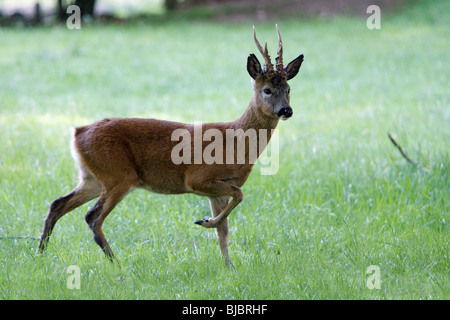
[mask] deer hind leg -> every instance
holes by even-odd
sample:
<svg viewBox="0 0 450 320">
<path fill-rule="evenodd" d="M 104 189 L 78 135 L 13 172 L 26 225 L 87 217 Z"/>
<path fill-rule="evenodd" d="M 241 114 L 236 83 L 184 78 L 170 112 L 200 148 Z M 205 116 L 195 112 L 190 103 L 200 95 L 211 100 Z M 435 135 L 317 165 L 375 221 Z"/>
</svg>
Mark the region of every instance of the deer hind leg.
<svg viewBox="0 0 450 320">
<path fill-rule="evenodd" d="M 63 196 L 58 198 L 51 203 L 48 214 L 44 222 L 43 231 L 40 240 L 39 247 L 39 251 L 43 252 L 48 244 L 49 238 L 56 223 L 62 216 L 89 201 L 99 196 L 101 191 L 101 187 L 98 181 L 91 175 L 86 175 L 81 177 L 80 181 L 76 188 L 69 193 Z"/>
<path fill-rule="evenodd" d="M 100 247 L 109 259 L 113 262 L 114 254 L 104 235 L 102 228 L 103 223 L 107 216 L 126 195 L 126 194 L 135 189 L 128 184 L 120 184 L 113 187 L 104 187 L 99 199 L 93 207 L 89 210 L 85 216 L 85 220 L 93 232 L 93 236 L 94 240 Z"/>
<path fill-rule="evenodd" d="M 226 218 L 221 222 L 221 224 L 217 226 L 216 230 L 219 241 L 221 251 L 224 262 L 225 260 L 225 265 L 228 266 L 232 265 L 228 253 L 228 222 Z M 229 201 L 229 197 L 209 197 L 211 210 L 213 217 L 217 217 L 226 207 Z"/>
</svg>

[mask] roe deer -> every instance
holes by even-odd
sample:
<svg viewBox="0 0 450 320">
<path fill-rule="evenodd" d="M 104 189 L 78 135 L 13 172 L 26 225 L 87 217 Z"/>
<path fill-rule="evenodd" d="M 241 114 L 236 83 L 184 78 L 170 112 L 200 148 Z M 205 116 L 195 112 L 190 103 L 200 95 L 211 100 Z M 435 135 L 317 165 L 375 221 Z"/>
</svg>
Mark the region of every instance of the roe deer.
<svg viewBox="0 0 450 320">
<path fill-rule="evenodd" d="M 151 119 L 112 118 L 102 120 L 89 125 L 74 128 L 71 148 L 72 154 L 79 168 L 79 183 L 71 192 L 53 201 L 45 220 L 39 246 L 40 253 L 45 249 L 52 231 L 58 219 L 70 211 L 99 196 L 98 200 L 85 216 L 85 220 L 92 230 L 95 241 L 112 261 L 114 255 L 102 231 L 102 225 L 106 217 L 126 195 L 137 188 L 143 188 L 157 193 L 170 194 L 191 193 L 208 197 L 213 218 L 206 218 L 194 222 L 206 228 L 216 228 L 222 255 L 226 265 L 230 264 L 228 253 L 228 215 L 243 199 L 241 188 L 251 172 L 254 162 L 250 160 L 248 155 L 249 149 L 245 149 L 245 163 L 175 163 L 171 157 L 173 149 L 177 142 L 172 139 L 173 131 L 182 129 L 193 137 L 195 129 L 194 125 Z M 275 67 L 271 62 L 266 43 L 264 50 L 257 39 L 254 27 L 253 32 L 255 44 L 265 60 L 263 68 L 254 54 L 250 54 L 247 61 L 247 70 L 252 79 L 253 95 L 244 114 L 235 121 L 203 124 L 202 132 L 212 128 L 224 135 L 230 129 L 239 130 L 268 130 L 268 137 L 258 151 L 257 156 L 263 151 L 280 119 L 285 120 L 291 117 L 293 113 L 290 103 L 290 88 L 287 81 L 297 75 L 303 60 L 302 54 L 287 65 L 283 65 L 283 50 L 280 32 L 276 25 L 278 36 L 278 48 Z M 262 139 L 257 132 L 257 140 Z"/>
</svg>

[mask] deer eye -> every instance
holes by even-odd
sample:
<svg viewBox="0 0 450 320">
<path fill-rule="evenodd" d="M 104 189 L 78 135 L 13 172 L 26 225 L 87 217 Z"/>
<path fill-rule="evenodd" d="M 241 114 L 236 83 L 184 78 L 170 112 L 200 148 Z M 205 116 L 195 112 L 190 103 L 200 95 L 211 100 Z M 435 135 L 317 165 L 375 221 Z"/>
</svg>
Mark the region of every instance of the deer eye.
<svg viewBox="0 0 450 320">
<path fill-rule="evenodd" d="M 263 92 L 268 95 L 272 94 L 272 93 L 270 89 L 264 89 Z"/>
<path fill-rule="evenodd" d="M 290 91 L 292 90 L 288 89 L 287 93 L 290 94 Z"/>
</svg>

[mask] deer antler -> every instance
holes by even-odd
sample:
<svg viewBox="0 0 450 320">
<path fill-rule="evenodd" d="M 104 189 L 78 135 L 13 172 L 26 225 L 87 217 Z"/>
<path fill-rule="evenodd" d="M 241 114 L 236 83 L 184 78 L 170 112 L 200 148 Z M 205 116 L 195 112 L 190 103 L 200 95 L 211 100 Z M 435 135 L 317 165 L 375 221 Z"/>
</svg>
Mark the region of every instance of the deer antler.
<svg viewBox="0 0 450 320">
<path fill-rule="evenodd" d="M 277 24 L 276 23 L 276 27 L 278 35 L 278 47 L 277 56 L 275 60 L 276 62 L 276 68 L 278 72 L 284 73 L 283 58 L 283 46 L 280 32 Z"/>
<path fill-rule="evenodd" d="M 265 50 L 264 50 L 257 39 L 256 35 L 255 26 L 253 26 L 253 30 L 255 43 L 258 49 L 262 55 L 264 59 L 265 62 L 264 67 L 265 70 L 263 71 L 269 71 L 274 69 L 274 67 L 272 63 L 271 62 L 267 47 L 267 41 L 265 44 Z"/>
</svg>

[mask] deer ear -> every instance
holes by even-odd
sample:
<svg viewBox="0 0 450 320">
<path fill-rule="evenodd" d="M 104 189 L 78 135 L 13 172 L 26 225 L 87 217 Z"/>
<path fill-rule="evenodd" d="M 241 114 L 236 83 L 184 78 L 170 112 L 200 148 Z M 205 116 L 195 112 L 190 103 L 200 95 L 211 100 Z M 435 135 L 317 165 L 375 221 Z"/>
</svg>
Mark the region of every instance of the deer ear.
<svg viewBox="0 0 450 320">
<path fill-rule="evenodd" d="M 304 58 L 304 55 L 302 54 L 288 64 L 284 69 L 286 73 L 287 79 L 288 80 L 289 80 L 295 77 L 299 71 L 300 68 Z"/>
<path fill-rule="evenodd" d="M 247 70 L 250 76 L 254 79 L 256 79 L 258 76 L 262 75 L 262 71 L 260 63 L 257 58 L 254 54 L 250 54 L 247 61 Z"/>
</svg>

